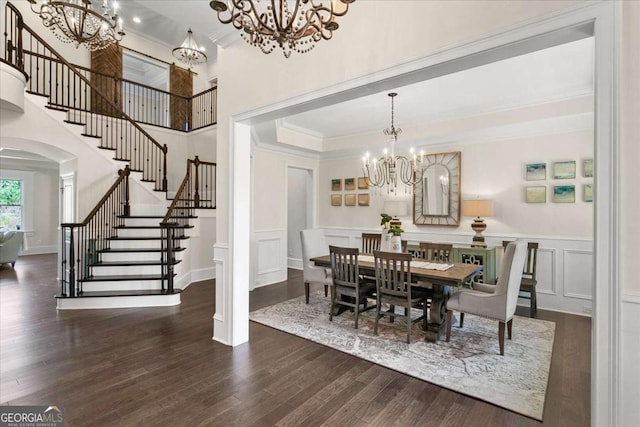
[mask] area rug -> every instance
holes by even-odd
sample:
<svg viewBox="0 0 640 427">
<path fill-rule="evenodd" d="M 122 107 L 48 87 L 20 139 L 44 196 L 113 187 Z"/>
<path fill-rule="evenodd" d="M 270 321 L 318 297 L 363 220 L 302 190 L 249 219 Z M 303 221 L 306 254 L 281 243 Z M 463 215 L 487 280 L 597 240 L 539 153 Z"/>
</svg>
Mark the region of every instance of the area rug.
<svg viewBox="0 0 640 427">
<path fill-rule="evenodd" d="M 379 336 L 373 336 L 375 309 L 361 314 L 358 331 L 354 329 L 354 316 L 352 312 L 345 312 L 329 321 L 330 300 L 320 292 L 311 294 L 310 305 L 305 304 L 303 296 L 251 312 L 250 320 L 327 346 L 431 383 L 490 403 L 537 420 L 542 421 L 555 329 L 555 323 L 526 317 L 516 316 L 513 321 L 513 340 L 505 340 L 505 356 L 499 356 L 498 322 L 466 314 L 463 328 L 453 327 L 450 342 L 441 341 L 430 343 L 424 341 L 424 334 L 418 323 L 412 327 L 412 344 L 406 344 L 406 324 L 398 317 L 393 325 L 386 317 L 379 322 Z"/>
</svg>

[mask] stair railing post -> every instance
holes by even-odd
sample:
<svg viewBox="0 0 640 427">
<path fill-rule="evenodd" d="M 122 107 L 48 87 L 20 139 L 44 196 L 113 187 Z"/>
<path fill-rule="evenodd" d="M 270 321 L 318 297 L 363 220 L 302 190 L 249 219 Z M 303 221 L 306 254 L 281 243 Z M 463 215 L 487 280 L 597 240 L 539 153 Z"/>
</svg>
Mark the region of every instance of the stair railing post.
<svg viewBox="0 0 640 427">
<path fill-rule="evenodd" d="M 163 151 L 163 172 L 162 187 L 162 191 L 166 192 L 168 187 L 167 176 L 167 155 L 168 149 L 167 144 L 164 144 Z"/>
<path fill-rule="evenodd" d="M 164 231 L 166 246 L 166 259 L 162 259 L 162 267 L 163 276 L 162 280 L 163 284 L 166 277 L 167 286 L 166 290 L 167 294 L 174 294 L 174 285 L 173 281 L 174 273 L 173 259 L 174 241 L 174 233 L 177 223 L 173 222 L 161 222 L 160 224 Z"/>
<path fill-rule="evenodd" d="M 124 188 L 124 216 L 129 217 L 130 215 L 130 210 L 129 189 L 129 171 L 128 167 L 125 171 L 121 170 L 120 169 L 119 174 L 126 173 L 125 177 Z"/>
<path fill-rule="evenodd" d="M 73 225 L 68 225 L 69 231 L 69 288 L 69 297 L 77 297 L 76 279 L 75 262 L 75 250 L 74 229 Z M 63 224 L 63 229 L 65 226 Z M 64 240 L 64 234 L 63 237 Z"/>
<path fill-rule="evenodd" d="M 194 204 L 196 208 L 199 208 L 200 204 L 199 183 L 199 171 L 200 161 L 198 156 L 195 156 L 195 158 L 193 162 L 195 166 L 195 174 L 194 181 L 195 179 L 194 188 Z"/>
</svg>

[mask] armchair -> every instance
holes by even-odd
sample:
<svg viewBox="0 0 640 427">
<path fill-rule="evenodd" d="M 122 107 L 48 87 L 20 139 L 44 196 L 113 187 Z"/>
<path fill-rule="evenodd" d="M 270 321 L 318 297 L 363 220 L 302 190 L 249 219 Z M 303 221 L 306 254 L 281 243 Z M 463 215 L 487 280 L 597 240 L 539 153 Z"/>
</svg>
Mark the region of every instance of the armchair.
<svg viewBox="0 0 640 427">
<path fill-rule="evenodd" d="M 22 231 L 16 231 L 4 229 L 0 231 L 0 265 L 6 263 L 10 263 L 13 268 L 17 260 L 19 251 L 23 242 L 24 232 Z"/>
<path fill-rule="evenodd" d="M 326 241 L 325 236 L 323 231 L 319 229 L 308 229 L 300 231 L 302 249 L 303 275 L 305 287 L 305 299 L 307 304 L 309 303 L 310 283 L 319 283 L 324 285 L 325 297 L 328 295 L 328 287 L 332 282 L 332 273 L 330 268 L 316 266 L 310 259 L 319 256 L 327 255 L 329 252 L 329 247 Z"/>
<path fill-rule="evenodd" d="M 447 303 L 447 312 L 446 341 L 450 341 L 452 314 L 453 310 L 461 312 L 460 327 L 463 325 L 464 313 L 469 313 L 499 321 L 499 334 L 500 354 L 504 356 L 504 340 L 505 324 L 508 329 L 508 338 L 511 339 L 513 317 L 516 309 L 521 277 L 527 250 L 527 243 L 523 241 L 517 241 L 509 244 L 506 248 L 497 283 L 489 293 L 489 286 L 480 290 L 474 289 L 461 291 L 451 296 Z"/>
</svg>

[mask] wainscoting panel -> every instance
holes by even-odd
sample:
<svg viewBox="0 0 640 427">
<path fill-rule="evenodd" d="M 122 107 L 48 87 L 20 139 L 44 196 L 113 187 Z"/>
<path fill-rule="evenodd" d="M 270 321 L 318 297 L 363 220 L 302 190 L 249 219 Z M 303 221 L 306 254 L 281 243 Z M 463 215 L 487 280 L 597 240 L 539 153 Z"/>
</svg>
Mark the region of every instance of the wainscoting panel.
<svg viewBox="0 0 640 427">
<path fill-rule="evenodd" d="M 539 248 L 537 256 L 537 292 L 539 293 L 551 295 L 556 295 L 556 269 L 555 267 L 556 249 L 549 249 Z"/>
<path fill-rule="evenodd" d="M 564 296 L 568 297 L 592 300 L 593 278 L 593 260 L 591 251 L 569 250 L 564 250 Z"/>
<path fill-rule="evenodd" d="M 287 262 L 286 249 L 287 229 L 277 229 L 275 230 L 267 230 L 255 231 L 253 236 L 255 250 L 254 255 L 256 258 L 253 263 L 254 267 L 254 287 L 258 287 L 287 280 Z"/>
<path fill-rule="evenodd" d="M 521 239 L 539 243 L 537 267 L 538 290 L 538 308 L 589 316 L 591 312 L 591 301 L 593 278 L 593 266 L 592 239 L 566 238 L 550 236 L 498 235 L 485 235 L 487 245 L 497 247 L 497 262 L 499 263 L 502 253 L 501 246 L 503 240 Z M 425 228 L 424 232 L 404 232 L 402 238 L 413 244 L 423 241 L 450 243 L 462 247 L 469 246 L 472 240 L 472 234 L 450 234 L 437 230 L 430 232 Z M 381 229 L 326 227 L 324 232 L 329 244 L 361 248 L 361 233 L 366 232 L 380 233 Z M 524 299 L 519 302 L 525 306 L 530 303 Z"/>
</svg>

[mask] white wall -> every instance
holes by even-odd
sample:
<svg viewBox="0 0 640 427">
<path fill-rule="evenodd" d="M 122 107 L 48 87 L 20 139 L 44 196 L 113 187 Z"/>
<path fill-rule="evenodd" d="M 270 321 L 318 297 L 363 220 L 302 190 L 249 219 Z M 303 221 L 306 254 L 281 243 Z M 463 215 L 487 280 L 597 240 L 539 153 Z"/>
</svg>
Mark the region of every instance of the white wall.
<svg viewBox="0 0 640 427">
<path fill-rule="evenodd" d="M 620 274 L 622 286 L 622 311 L 620 320 L 622 345 L 621 376 L 623 382 L 621 389 L 623 400 L 621 410 L 622 426 L 640 425 L 640 405 L 638 405 L 638 390 L 640 390 L 640 364 L 638 363 L 640 350 L 640 282 L 637 278 L 636 265 L 638 241 L 640 241 L 640 224 L 638 220 L 640 209 L 640 192 L 636 186 L 640 181 L 640 169 L 637 164 L 640 157 L 640 127 L 637 122 L 640 115 L 640 54 L 640 25 L 640 2 L 628 2 L 621 2 L 622 23 L 620 27 L 621 47 L 620 53 L 621 61 L 620 101 L 621 113 L 620 121 L 621 127 L 620 131 L 621 145 L 620 154 L 621 216 L 620 220 L 621 234 L 621 267 Z"/>
<path fill-rule="evenodd" d="M 308 228 L 310 213 L 308 211 L 310 199 L 315 195 L 308 190 L 312 189 L 310 172 L 304 169 L 288 167 L 287 172 L 287 248 L 288 266 L 302 269 L 302 253 L 300 235 L 301 230 Z"/>
<path fill-rule="evenodd" d="M 582 159 L 593 158 L 593 131 L 586 131 L 549 135 L 525 136 L 516 140 L 506 140 L 487 143 L 464 142 L 435 148 L 427 147 L 425 154 L 454 151 L 461 151 L 461 181 L 462 199 L 487 198 L 494 201 L 494 217 L 485 219 L 487 229 L 483 234 L 487 236 L 521 236 L 556 237 L 591 240 L 593 235 L 593 204 L 582 202 L 582 184 L 593 183 L 593 178 L 582 178 Z M 400 196 L 373 196 L 369 207 L 333 207 L 330 203 L 330 194 L 369 193 L 373 195 L 373 191 L 331 192 L 331 179 L 357 177 L 362 175 L 360 158 L 321 160 L 319 174 L 319 224 L 325 227 L 339 227 L 378 228 L 384 200 L 402 200 L 407 202 L 409 215 L 401 218 L 404 230 L 408 232 L 460 234 L 471 235 L 472 218 L 461 216 L 460 227 L 417 226 L 412 224 L 413 201 L 410 194 L 405 195 L 401 186 Z M 577 179 L 561 180 L 552 180 L 552 162 L 575 159 L 577 167 Z M 576 204 L 552 203 L 552 186 L 567 185 L 576 185 Z M 523 197 L 525 186 L 547 186 L 547 204 L 526 204 Z M 526 163 L 547 163 L 547 179 L 543 181 L 525 181 L 524 171 Z"/>
</svg>

